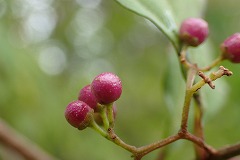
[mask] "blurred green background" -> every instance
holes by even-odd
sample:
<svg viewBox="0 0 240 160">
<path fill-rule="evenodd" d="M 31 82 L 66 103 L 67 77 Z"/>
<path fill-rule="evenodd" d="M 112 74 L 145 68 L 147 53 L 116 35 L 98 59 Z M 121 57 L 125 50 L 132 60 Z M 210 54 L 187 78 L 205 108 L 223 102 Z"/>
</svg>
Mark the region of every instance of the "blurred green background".
<svg viewBox="0 0 240 160">
<path fill-rule="evenodd" d="M 100 0 L 0 0 L 0 116 L 18 131 L 61 160 L 129 160 L 131 154 L 103 138 L 91 129 L 79 131 L 68 124 L 64 117 L 64 111 L 67 104 L 77 98 L 80 89 L 91 82 L 94 77 L 101 72 L 110 71 L 115 73 L 122 79 L 123 87 L 123 94 L 117 102 L 118 112 L 116 123 L 116 133 L 127 143 L 138 146 L 147 144 L 173 134 L 177 131 L 180 123 L 181 108 L 184 94 L 184 84 L 178 66 L 175 55 L 171 50 L 168 40 L 148 21 L 132 13 L 113 1 Z M 213 98 L 206 102 L 204 122 L 205 126 L 206 142 L 217 148 L 227 144 L 235 143 L 240 140 L 240 106 L 239 91 L 240 65 L 224 62 L 221 64 L 233 71 L 234 75 L 228 78 L 224 77 L 221 83 L 216 86 L 219 90 L 205 89 Z M 199 55 L 210 54 L 215 58 L 219 52 L 219 44 L 227 37 L 235 32 L 240 32 L 240 0 L 208 0 L 204 13 L 205 19 L 209 22 L 210 34 L 208 42 L 211 46 L 211 53 L 195 53 Z M 170 145 L 167 160 L 178 159 L 193 159 L 194 155 L 192 144 L 186 141 L 179 141 Z M 7 153 L 4 146 L 0 144 L 0 159 L 8 160 L 12 157 Z M 159 150 L 147 155 L 144 160 L 154 159 L 159 152 Z M 219 97 L 217 92 L 223 92 L 223 96 Z M 188 12 L 184 8 L 181 12 Z M 201 52 L 199 48 L 194 52 Z M 224 89 L 220 90 L 223 84 Z"/>
</svg>

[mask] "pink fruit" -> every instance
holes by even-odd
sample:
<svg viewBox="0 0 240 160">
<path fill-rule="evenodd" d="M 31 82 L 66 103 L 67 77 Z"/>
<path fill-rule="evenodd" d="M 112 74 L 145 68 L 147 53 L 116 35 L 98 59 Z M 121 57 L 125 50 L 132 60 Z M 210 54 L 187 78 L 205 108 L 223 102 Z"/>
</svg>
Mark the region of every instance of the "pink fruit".
<svg viewBox="0 0 240 160">
<path fill-rule="evenodd" d="M 104 104 L 108 104 L 113 102 L 120 98 L 122 91 L 122 86 L 121 81 L 119 78 L 119 77 L 112 73 L 108 72 L 105 72 L 95 77 L 91 85 L 91 87 L 92 91 L 96 98 L 99 103 Z"/>
<path fill-rule="evenodd" d="M 78 100 L 82 101 L 88 104 L 92 109 L 96 110 L 97 105 L 97 101 L 94 95 L 91 90 L 91 86 L 89 85 L 86 86 L 80 90 L 79 97 L 78 95 Z"/>
<path fill-rule="evenodd" d="M 65 111 L 65 117 L 69 124 L 76 128 L 80 129 L 80 130 L 84 129 L 89 126 L 90 122 L 94 112 L 92 108 L 91 108 L 84 102 L 77 100 L 75 101 L 74 101 L 69 104 L 68 105 Z"/>
<path fill-rule="evenodd" d="M 221 45 L 221 49 L 223 53 L 224 58 L 228 59 L 229 60 L 234 63 L 240 63 L 240 33 L 236 33 L 232 35 L 225 40 Z"/>
<path fill-rule="evenodd" d="M 179 34 L 180 40 L 184 43 L 190 46 L 194 46 L 195 47 L 201 44 L 207 37 L 209 32 L 208 27 L 208 23 L 204 20 L 200 18 L 189 18 L 185 20 L 184 20 L 181 25 L 180 27 Z"/>
</svg>

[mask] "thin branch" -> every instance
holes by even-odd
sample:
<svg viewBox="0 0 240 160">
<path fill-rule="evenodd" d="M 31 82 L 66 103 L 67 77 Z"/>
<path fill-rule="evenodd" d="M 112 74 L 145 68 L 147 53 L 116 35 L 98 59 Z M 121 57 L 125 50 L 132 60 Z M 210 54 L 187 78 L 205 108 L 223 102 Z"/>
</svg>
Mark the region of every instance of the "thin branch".
<svg viewBox="0 0 240 160">
<path fill-rule="evenodd" d="M 210 65 L 203 68 L 199 68 L 199 71 L 203 71 L 203 72 L 211 70 L 213 67 L 217 66 L 220 62 L 224 60 L 224 57 L 222 56 L 220 56 L 214 60 Z"/>
<path fill-rule="evenodd" d="M 197 137 L 194 135 L 188 132 L 185 134 L 184 133 L 183 139 L 186 139 L 193 142 L 194 143 L 205 150 L 207 152 L 210 154 L 215 154 L 217 152 L 216 149 L 215 149 L 204 142 L 204 140 L 200 139 L 202 138 Z"/>
<path fill-rule="evenodd" d="M 195 93 L 193 96 L 195 102 L 195 106 L 194 123 L 194 135 L 195 135 L 200 138 L 204 141 L 204 134 L 202 121 L 203 117 L 203 108 L 201 99 L 199 93 Z M 206 159 L 207 155 L 208 156 L 206 151 L 202 149 L 202 148 L 195 144 L 194 146 L 196 155 L 196 159 L 199 160 Z"/>
<path fill-rule="evenodd" d="M 218 150 L 217 151 L 216 153 L 211 156 L 209 160 L 224 160 L 235 156 L 240 155 L 240 143 L 238 143 L 236 144 L 222 148 Z"/>
<path fill-rule="evenodd" d="M 120 146 L 126 150 L 127 150 L 135 155 L 137 154 L 137 148 L 134 146 L 130 145 L 126 143 L 117 136 L 112 128 L 109 128 L 108 131 L 108 139 L 113 142 L 119 146 Z"/>
<path fill-rule="evenodd" d="M 108 108 L 105 107 L 101 108 L 100 113 L 101 118 L 102 118 L 104 129 L 108 129 L 109 127 L 109 121 L 107 117 L 107 109 Z"/>
<path fill-rule="evenodd" d="M 196 76 L 197 70 L 194 68 L 190 68 L 188 71 L 187 77 L 186 88 L 186 89 L 190 89 L 192 86 L 194 82 Z"/>
<path fill-rule="evenodd" d="M 183 66 L 184 66 L 186 70 L 191 68 L 193 68 L 191 69 L 196 68 L 196 66 L 190 62 L 188 61 L 187 56 L 187 52 L 188 46 L 187 45 L 183 45 L 182 48 L 182 49 L 179 55 L 179 60 L 182 65 Z"/>
<path fill-rule="evenodd" d="M 214 81 L 219 78 L 223 76 L 223 75 L 230 76 L 233 74 L 232 72 L 222 66 L 220 66 L 218 71 L 211 73 L 208 78 L 209 78 L 207 82 L 206 79 L 203 79 L 192 86 L 191 91 L 195 92 L 194 93 L 198 91 L 201 87 L 205 85 L 207 83 L 208 85 L 210 80 L 211 84 L 213 80 Z"/>
<path fill-rule="evenodd" d="M 25 137 L 16 131 L 5 122 L 3 121 L 5 120 L 0 119 L 0 142 L 16 151 L 21 155 L 27 160 L 55 160 L 57 159 L 47 153 L 41 149 L 35 144 Z"/>
<path fill-rule="evenodd" d="M 112 128 L 114 127 L 114 121 L 113 108 L 113 103 L 109 103 L 111 104 L 106 105 L 107 111 L 107 115 L 109 122 L 109 127 Z"/>
<path fill-rule="evenodd" d="M 178 134 L 171 136 L 162 140 L 155 142 L 149 145 L 148 145 L 138 148 L 138 152 L 142 157 L 147 154 L 157 149 L 169 144 L 174 142 L 180 139 L 182 137 Z"/>
<path fill-rule="evenodd" d="M 182 132 L 183 130 L 187 130 L 187 126 L 189 111 L 191 101 L 193 94 L 193 92 L 191 90 L 196 74 L 197 70 L 196 72 L 195 68 L 192 68 L 188 69 L 188 71 L 186 85 L 185 97 L 184 102 L 182 114 L 181 128 Z"/>
</svg>

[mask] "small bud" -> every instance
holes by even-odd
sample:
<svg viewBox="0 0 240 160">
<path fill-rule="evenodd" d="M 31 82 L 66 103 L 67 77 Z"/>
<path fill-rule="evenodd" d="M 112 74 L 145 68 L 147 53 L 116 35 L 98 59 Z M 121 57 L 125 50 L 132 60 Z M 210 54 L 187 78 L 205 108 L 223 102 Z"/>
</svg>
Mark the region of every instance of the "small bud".
<svg viewBox="0 0 240 160">
<path fill-rule="evenodd" d="M 79 128 L 77 129 L 82 130 L 89 126 L 90 123 L 92 119 L 93 115 L 94 112 L 92 108 L 91 108 L 84 102 L 77 100 L 75 101 L 74 101 L 69 104 L 68 105 L 65 111 L 65 117 L 69 124 L 76 128 Z"/>
<path fill-rule="evenodd" d="M 108 72 L 106 72 L 96 76 L 91 85 L 92 91 L 96 98 L 99 103 L 104 104 L 108 104 L 113 102 L 120 98 L 122 91 L 122 86 L 121 81 L 118 76 L 115 75 L 115 74 Z"/>
<path fill-rule="evenodd" d="M 240 33 L 236 33 L 234 34 L 229 37 L 221 44 L 221 48 L 223 55 L 224 58 L 229 60 L 234 63 L 240 63 Z"/>
<path fill-rule="evenodd" d="M 180 27 L 179 34 L 180 40 L 186 44 L 190 46 L 194 46 L 195 47 L 201 44 L 207 37 L 209 32 L 208 28 L 208 24 L 205 20 L 198 18 L 189 18 L 185 20 L 184 20 L 181 25 Z"/>
<path fill-rule="evenodd" d="M 91 90 L 91 86 L 89 85 L 86 86 L 80 90 L 78 98 L 78 100 L 82 101 L 89 105 L 92 109 L 96 110 L 97 106 L 97 101 L 94 95 Z"/>
</svg>

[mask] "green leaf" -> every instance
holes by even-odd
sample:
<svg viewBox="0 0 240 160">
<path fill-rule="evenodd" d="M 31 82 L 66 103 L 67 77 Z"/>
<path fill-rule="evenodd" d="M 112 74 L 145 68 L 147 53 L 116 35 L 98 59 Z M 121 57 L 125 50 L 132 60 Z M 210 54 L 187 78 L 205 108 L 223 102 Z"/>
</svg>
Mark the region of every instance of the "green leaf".
<svg viewBox="0 0 240 160">
<path fill-rule="evenodd" d="M 200 17 L 203 15 L 206 4 L 206 0 L 183 0 L 179 1 L 173 0 L 115 0 L 119 3 L 126 8 L 137 14 L 146 18 L 156 25 L 158 29 L 162 31 L 166 35 L 173 45 L 176 51 L 180 50 L 179 49 L 179 44 L 177 36 L 178 27 L 183 20 L 189 17 Z M 184 84 L 182 80 L 176 83 L 176 77 L 181 77 L 180 70 L 176 70 L 176 68 L 179 68 L 178 60 L 170 56 L 169 63 L 169 68 L 165 77 L 165 92 L 167 105 L 171 111 L 177 106 L 181 105 L 184 93 L 179 93 L 184 90 Z M 206 87 L 202 90 L 203 101 L 205 106 L 209 106 L 207 110 L 208 114 L 214 114 L 219 111 L 222 106 L 223 102 L 213 97 L 222 97 L 226 96 L 228 86 L 222 78 L 221 80 L 217 80 L 216 84 L 219 84 L 219 88 L 214 91 L 211 90 Z M 211 63 L 213 59 L 211 54 L 213 51 L 211 47 L 211 43 L 212 42 L 208 41 L 204 44 L 197 48 L 190 50 L 190 56 L 191 60 L 197 62 L 201 66 L 205 66 Z"/>
<path fill-rule="evenodd" d="M 202 14 L 206 5 L 206 0 L 183 0 L 179 1 L 173 0 L 116 0 L 117 2 L 126 8 L 135 13 L 146 18 L 156 25 L 157 28 L 164 33 L 171 42 L 177 52 L 179 51 L 180 47 L 177 34 L 178 32 L 178 26 L 181 22 L 184 19 L 188 17 L 200 17 Z"/>
<path fill-rule="evenodd" d="M 205 0 L 183 0 L 179 1 L 175 0 L 168 0 L 169 3 L 172 8 L 173 14 L 175 18 L 176 23 L 179 25 L 185 19 L 191 17 L 202 17 L 204 13 L 206 7 L 207 1 Z"/>
<path fill-rule="evenodd" d="M 144 17 L 149 20 L 156 25 L 156 27 L 160 30 L 166 35 L 173 45 L 176 51 L 180 50 L 179 49 L 179 44 L 177 34 L 177 27 L 173 16 L 171 7 L 166 0 L 115 0 L 123 6 L 139 15 L 140 15 Z"/>
</svg>

